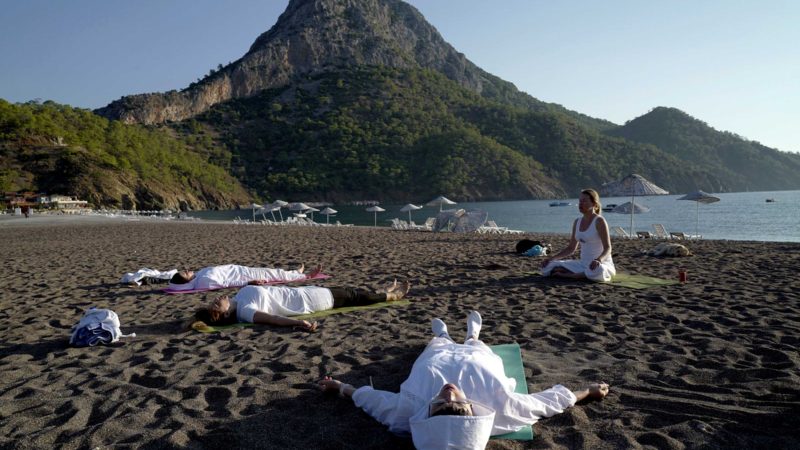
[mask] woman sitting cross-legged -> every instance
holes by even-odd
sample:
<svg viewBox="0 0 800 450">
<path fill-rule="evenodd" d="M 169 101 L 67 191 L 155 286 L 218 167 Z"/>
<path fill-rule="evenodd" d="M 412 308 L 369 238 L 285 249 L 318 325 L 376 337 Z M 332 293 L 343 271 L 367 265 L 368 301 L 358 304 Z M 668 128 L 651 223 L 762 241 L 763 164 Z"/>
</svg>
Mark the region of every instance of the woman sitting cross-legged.
<svg viewBox="0 0 800 450">
<path fill-rule="evenodd" d="M 245 286 L 232 298 L 222 296 L 214 299 L 208 307 L 198 310 L 195 315 L 195 319 L 207 325 L 225 325 L 241 322 L 295 327 L 311 332 L 317 329 L 317 322 L 292 319 L 291 316 L 302 315 L 342 307 L 361 306 L 384 302 L 398 301 L 408 293 L 411 285 L 407 282 L 399 284 L 396 281 L 384 290 L 372 293 L 359 288 L 328 288 L 313 286 L 292 287 L 282 286 Z M 192 326 L 198 326 L 197 321 Z"/>
<path fill-rule="evenodd" d="M 609 282 L 616 273 L 612 255 L 612 249 L 607 224 L 601 213 L 602 208 L 598 193 L 591 189 L 586 189 L 581 192 L 579 199 L 579 210 L 583 216 L 574 221 L 568 246 L 556 254 L 543 260 L 541 264 L 543 276 L 550 276 L 577 279 L 586 279 L 599 282 Z M 576 260 L 561 259 L 571 256 L 580 246 L 580 259 Z"/>
</svg>

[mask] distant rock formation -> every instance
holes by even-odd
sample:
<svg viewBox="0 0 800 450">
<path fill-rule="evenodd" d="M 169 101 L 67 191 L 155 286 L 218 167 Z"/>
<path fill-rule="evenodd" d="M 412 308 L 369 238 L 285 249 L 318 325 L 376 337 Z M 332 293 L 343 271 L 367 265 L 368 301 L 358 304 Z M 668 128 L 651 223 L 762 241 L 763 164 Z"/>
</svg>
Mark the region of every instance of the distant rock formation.
<svg viewBox="0 0 800 450">
<path fill-rule="evenodd" d="M 486 82 L 503 82 L 480 69 L 449 45 L 415 8 L 399 0 L 291 0 L 286 10 L 270 30 L 258 37 L 247 53 L 243 57 L 184 90 L 127 96 L 95 111 L 99 115 L 129 123 L 154 124 L 187 119 L 205 111 L 214 105 L 235 98 L 248 97 L 267 89 L 286 85 L 298 77 L 341 67 L 357 65 L 372 65 L 402 68 L 418 67 L 435 70 L 479 94 Z"/>
</svg>

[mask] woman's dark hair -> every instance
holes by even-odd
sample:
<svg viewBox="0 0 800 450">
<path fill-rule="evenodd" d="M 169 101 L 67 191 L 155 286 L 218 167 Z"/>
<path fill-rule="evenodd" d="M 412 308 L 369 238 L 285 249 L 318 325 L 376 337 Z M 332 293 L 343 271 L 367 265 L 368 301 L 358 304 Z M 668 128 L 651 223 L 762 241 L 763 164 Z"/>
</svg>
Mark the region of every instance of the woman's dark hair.
<svg viewBox="0 0 800 450">
<path fill-rule="evenodd" d="M 443 415 L 468 416 L 472 416 L 473 415 L 471 407 L 467 404 L 455 403 L 449 403 L 439 409 L 430 415 L 431 417 Z"/>
<path fill-rule="evenodd" d="M 520 254 L 524 253 L 533 247 L 537 245 L 543 246 L 540 241 L 535 241 L 527 239 L 524 239 L 519 241 L 516 245 L 516 253 Z"/>
<path fill-rule="evenodd" d="M 170 280 L 170 284 L 185 284 L 191 281 L 191 278 L 187 279 L 179 270 Z"/>
<path fill-rule="evenodd" d="M 213 311 L 207 308 L 203 308 L 195 311 L 195 320 L 210 326 L 234 324 L 238 322 L 236 314 L 232 314 L 227 317 L 217 311 Z"/>
</svg>

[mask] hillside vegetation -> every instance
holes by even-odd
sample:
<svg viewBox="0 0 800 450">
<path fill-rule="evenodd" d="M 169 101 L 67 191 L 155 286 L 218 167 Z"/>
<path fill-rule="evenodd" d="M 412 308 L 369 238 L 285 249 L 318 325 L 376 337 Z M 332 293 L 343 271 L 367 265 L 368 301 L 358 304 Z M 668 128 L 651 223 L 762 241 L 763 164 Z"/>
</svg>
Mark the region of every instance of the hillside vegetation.
<svg viewBox="0 0 800 450">
<path fill-rule="evenodd" d="M 714 177 L 652 146 L 632 143 L 583 126 L 567 115 L 535 112 L 485 99 L 436 72 L 422 69 L 402 70 L 383 67 L 364 67 L 321 74 L 281 89 L 272 89 L 254 97 L 225 102 L 190 120 L 172 126 L 187 137 L 200 131 L 219 137 L 217 142 L 230 151 L 233 169 L 243 182 L 264 196 L 299 196 L 331 200 L 369 198 L 400 200 L 446 194 L 465 200 L 545 198 L 576 195 L 582 187 L 597 186 L 634 171 L 652 177 L 671 190 L 686 189 Z"/>
<path fill-rule="evenodd" d="M 674 108 L 658 107 L 618 128 L 608 131 L 609 135 L 622 137 L 631 141 L 651 144 L 678 158 L 689 161 L 716 174 L 720 184 L 700 187 L 715 192 L 800 189 L 800 155 L 779 151 L 745 139 L 732 133 L 718 131 L 686 113 Z"/>
<path fill-rule="evenodd" d="M 88 111 L 50 102 L 21 104 L 12 104 L 0 99 L 0 189 L 7 191 L 27 190 L 78 196 L 96 206 L 113 206 L 128 209 L 134 206 L 139 209 L 233 207 L 248 200 L 249 196 L 237 180 L 227 173 L 224 158 L 217 158 L 214 165 L 185 142 L 159 130 L 107 120 Z"/>
</svg>

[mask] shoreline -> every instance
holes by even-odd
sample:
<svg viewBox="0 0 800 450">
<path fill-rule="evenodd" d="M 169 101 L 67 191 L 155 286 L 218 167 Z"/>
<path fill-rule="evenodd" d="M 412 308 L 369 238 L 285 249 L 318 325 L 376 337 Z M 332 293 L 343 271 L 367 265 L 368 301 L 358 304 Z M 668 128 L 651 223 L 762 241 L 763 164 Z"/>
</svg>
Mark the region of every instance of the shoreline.
<svg viewBox="0 0 800 450">
<path fill-rule="evenodd" d="M 35 226 L 91 225 L 137 223 L 163 223 L 186 224 L 227 225 L 247 226 L 272 228 L 276 227 L 259 223 L 237 223 L 231 220 L 217 220 L 203 219 L 190 216 L 188 219 L 168 218 L 152 216 L 141 216 L 86 214 L 77 215 L 67 214 L 63 215 L 49 214 L 33 215 L 27 220 L 24 216 L 0 215 L 0 230 L 7 228 L 15 228 Z M 635 239 L 631 240 L 656 244 L 660 242 L 676 242 L 690 247 L 692 243 L 701 242 L 717 242 L 771 244 L 800 244 L 800 243 L 792 241 L 717 239 L 688 239 L 682 240 L 651 238 L 647 239 Z M 354 229 L 374 229 L 402 233 L 409 230 L 395 230 L 388 226 L 349 225 L 347 226 L 324 226 L 311 228 L 320 230 L 349 228 Z M 504 236 L 517 236 L 517 240 L 521 239 L 526 236 L 545 236 L 555 238 L 568 238 L 568 233 L 540 232 L 532 232 L 526 231 L 519 235 L 508 234 Z M 631 241 L 611 235 L 612 244 Z M 300 225 L 285 225 L 276 228 L 310 228 Z M 478 235 L 475 233 L 458 233 L 466 235 Z"/>
</svg>

